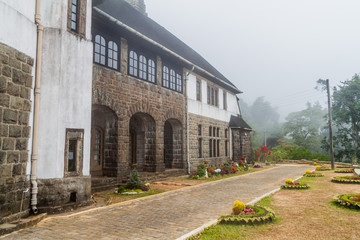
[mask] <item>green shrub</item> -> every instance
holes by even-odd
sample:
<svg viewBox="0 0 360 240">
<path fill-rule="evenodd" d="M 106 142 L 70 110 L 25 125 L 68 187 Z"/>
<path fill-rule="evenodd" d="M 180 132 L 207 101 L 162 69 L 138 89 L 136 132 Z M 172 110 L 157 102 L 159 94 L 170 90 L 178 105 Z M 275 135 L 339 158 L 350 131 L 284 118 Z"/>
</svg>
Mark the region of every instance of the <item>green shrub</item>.
<svg viewBox="0 0 360 240">
<path fill-rule="evenodd" d="M 133 169 L 131 172 L 130 180 L 126 182 L 128 183 L 127 184 L 126 187 L 130 189 L 133 189 L 140 188 L 140 186 L 144 184 L 141 180 L 138 173 L 136 169 Z"/>
<path fill-rule="evenodd" d="M 206 172 L 206 165 L 203 163 L 202 163 L 198 165 L 197 168 L 196 174 L 200 177 L 201 177 L 205 176 Z"/>
</svg>

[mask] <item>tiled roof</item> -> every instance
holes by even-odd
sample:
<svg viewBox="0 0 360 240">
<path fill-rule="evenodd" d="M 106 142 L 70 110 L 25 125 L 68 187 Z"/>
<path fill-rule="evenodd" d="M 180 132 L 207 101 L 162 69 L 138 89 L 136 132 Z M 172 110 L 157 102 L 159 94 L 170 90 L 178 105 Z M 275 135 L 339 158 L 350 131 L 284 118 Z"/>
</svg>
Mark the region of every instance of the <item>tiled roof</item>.
<svg viewBox="0 0 360 240">
<path fill-rule="evenodd" d="M 148 17 L 139 12 L 126 2 L 122 0 L 93 0 L 93 7 L 104 12 L 131 28 L 154 41 L 185 59 L 195 65 L 205 70 L 231 87 L 234 93 L 241 93 L 241 91 L 216 69 L 199 54 L 163 27 Z"/>
<path fill-rule="evenodd" d="M 252 128 L 246 123 L 242 117 L 238 116 L 236 116 L 232 115 L 230 120 L 229 127 L 232 128 L 239 128 L 248 130 L 252 130 Z"/>
</svg>

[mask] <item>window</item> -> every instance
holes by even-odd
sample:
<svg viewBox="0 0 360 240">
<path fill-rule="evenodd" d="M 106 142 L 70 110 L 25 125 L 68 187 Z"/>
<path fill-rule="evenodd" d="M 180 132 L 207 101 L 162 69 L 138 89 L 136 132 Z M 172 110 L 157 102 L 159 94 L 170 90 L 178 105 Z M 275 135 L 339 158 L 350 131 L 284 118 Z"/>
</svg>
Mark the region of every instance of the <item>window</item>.
<svg viewBox="0 0 360 240">
<path fill-rule="evenodd" d="M 212 127 L 210 125 L 209 130 L 209 135 L 211 138 L 212 134 Z"/>
<path fill-rule="evenodd" d="M 82 174 L 83 152 L 83 148 L 84 130 L 82 129 L 66 129 L 65 150 L 64 176 L 66 177 L 71 176 L 79 176 Z"/>
<path fill-rule="evenodd" d="M 207 90 L 207 104 L 210 104 L 210 88 L 208 85 Z"/>
<path fill-rule="evenodd" d="M 112 41 L 109 41 L 108 46 L 108 67 L 115 69 L 118 69 L 118 47 L 116 43 Z"/>
<path fill-rule="evenodd" d="M 139 78 L 145 80 L 147 79 L 147 60 L 145 56 L 141 55 L 140 54 L 139 61 Z"/>
<path fill-rule="evenodd" d="M 70 32 L 80 35 L 81 37 L 85 37 L 86 29 L 86 4 L 87 6 L 86 0 L 68 0 L 68 18 L 67 27 Z"/>
<path fill-rule="evenodd" d="M 212 157 L 213 156 L 212 151 L 212 141 L 210 138 L 209 143 L 209 156 Z"/>
<path fill-rule="evenodd" d="M 182 91 L 182 76 L 180 73 L 169 67 L 164 65 L 163 67 L 162 86 L 181 93 Z"/>
<path fill-rule="evenodd" d="M 93 126 L 92 131 L 92 150 L 91 161 L 90 165 L 92 170 L 98 170 L 102 168 L 103 154 L 103 144 L 104 134 L 103 129 L 97 126 Z"/>
<path fill-rule="evenodd" d="M 225 129 L 225 156 L 228 156 L 228 129 Z"/>
<path fill-rule="evenodd" d="M 77 152 L 77 140 L 75 139 L 71 139 L 73 140 L 69 140 L 69 144 L 68 161 L 68 172 L 75 172 L 76 170 Z"/>
<path fill-rule="evenodd" d="M 118 70 L 119 68 L 119 51 L 118 44 L 113 41 L 109 41 L 106 45 L 106 41 L 104 37 L 99 34 L 96 34 L 94 40 L 94 62 L 108 67 L 114 69 Z"/>
<path fill-rule="evenodd" d="M 217 129 L 217 137 L 219 137 L 219 133 L 220 129 L 218 127 Z"/>
<path fill-rule="evenodd" d="M 163 81 L 162 83 L 164 87 L 169 88 L 169 68 L 165 66 L 163 66 Z"/>
<path fill-rule="evenodd" d="M 211 88 L 211 105 L 214 105 L 214 90 L 215 89 Z"/>
<path fill-rule="evenodd" d="M 200 80 L 197 80 L 196 83 L 196 100 L 201 101 L 201 84 Z"/>
<path fill-rule="evenodd" d="M 220 140 L 217 140 L 217 157 L 219 157 L 220 153 L 219 155 L 220 151 Z"/>
<path fill-rule="evenodd" d="M 149 59 L 148 62 L 148 81 L 154 83 L 155 83 L 155 78 L 156 80 L 155 76 L 156 72 L 155 71 L 155 62 L 151 59 Z"/>
<path fill-rule="evenodd" d="M 170 71 L 170 89 L 175 89 L 176 87 L 176 75 L 174 70 L 172 68 Z"/>
<path fill-rule="evenodd" d="M 176 77 L 176 82 L 177 80 L 176 84 L 177 88 L 176 89 L 177 92 L 182 92 L 182 78 L 181 74 L 178 74 L 177 72 Z"/>
<path fill-rule="evenodd" d="M 137 77 L 138 75 L 138 56 L 136 52 L 134 51 L 130 51 L 129 56 L 129 75 L 131 75 Z"/>
<path fill-rule="evenodd" d="M 106 44 L 105 40 L 101 35 L 97 35 L 95 36 L 94 53 L 94 62 L 104 65 L 105 65 Z"/>
<path fill-rule="evenodd" d="M 216 141 L 217 140 L 213 139 L 213 157 L 214 157 L 218 156 L 216 154 Z"/>
<path fill-rule="evenodd" d="M 136 50 L 131 49 L 129 52 L 128 57 L 128 74 L 132 76 L 149 82 L 154 83 L 156 82 L 156 67 L 155 63 L 153 59 L 147 55 Z"/>
<path fill-rule="evenodd" d="M 227 110 L 227 97 L 226 92 L 223 92 L 223 109 L 226 110 Z"/>
<path fill-rule="evenodd" d="M 218 107 L 219 106 L 218 101 L 218 91 L 220 90 L 216 89 L 213 91 L 215 91 L 215 95 L 214 98 L 215 96 L 215 101 L 214 105 Z"/>
<path fill-rule="evenodd" d="M 202 126 L 200 125 L 198 125 L 198 157 L 201 158 L 202 158 L 202 136 L 201 138 L 202 132 Z"/>
<path fill-rule="evenodd" d="M 207 103 L 210 105 L 217 106 L 218 108 L 219 104 L 219 98 L 218 96 L 219 90 L 220 89 L 209 86 L 207 86 Z"/>
</svg>

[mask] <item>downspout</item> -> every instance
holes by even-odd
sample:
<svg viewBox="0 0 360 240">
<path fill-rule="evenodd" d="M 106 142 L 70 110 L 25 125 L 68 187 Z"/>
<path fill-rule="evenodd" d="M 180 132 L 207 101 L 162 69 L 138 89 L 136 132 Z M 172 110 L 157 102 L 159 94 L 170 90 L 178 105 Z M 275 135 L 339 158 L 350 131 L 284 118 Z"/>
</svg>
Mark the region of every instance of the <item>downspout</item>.
<svg viewBox="0 0 360 240">
<path fill-rule="evenodd" d="M 42 44 L 43 30 L 43 26 L 41 22 L 40 9 L 41 0 L 36 0 L 36 4 L 35 23 L 37 26 L 37 41 L 36 58 L 35 75 L 34 98 L 34 102 L 33 125 L 32 149 L 31 158 L 31 174 L 30 178 L 32 187 L 31 188 L 31 208 L 33 213 L 36 214 L 38 213 L 37 204 L 37 196 L 38 192 L 37 179 L 37 171 L 38 149 L 38 136 L 39 114 L 40 90 L 41 71 L 42 57 Z"/>
<path fill-rule="evenodd" d="M 187 84 L 188 80 L 188 76 L 194 71 L 195 67 L 193 64 L 191 71 L 187 73 L 186 72 L 185 79 L 186 89 L 185 93 L 186 109 L 186 129 L 187 133 L 186 138 L 187 157 L 187 164 L 188 174 L 190 174 L 190 167 L 189 150 L 189 120 L 188 103 L 188 96 L 187 92 L 188 92 Z"/>
</svg>

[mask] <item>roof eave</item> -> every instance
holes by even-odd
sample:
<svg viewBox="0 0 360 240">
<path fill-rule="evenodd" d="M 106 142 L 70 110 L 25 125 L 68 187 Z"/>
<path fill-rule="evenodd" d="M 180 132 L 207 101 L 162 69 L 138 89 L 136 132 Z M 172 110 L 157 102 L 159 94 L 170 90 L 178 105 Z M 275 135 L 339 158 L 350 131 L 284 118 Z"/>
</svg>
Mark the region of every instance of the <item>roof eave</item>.
<svg viewBox="0 0 360 240">
<path fill-rule="evenodd" d="M 94 10 L 101 15 L 105 17 L 110 21 L 115 23 L 115 24 L 120 26 L 154 45 L 169 53 L 170 54 L 175 57 L 182 61 L 191 66 L 193 66 L 199 71 L 215 79 L 223 84 L 232 90 L 235 94 L 239 94 L 244 93 L 238 89 L 238 88 L 234 86 L 215 76 L 206 70 L 202 68 L 188 60 L 184 58 L 180 55 L 176 53 L 159 43 L 146 36 L 134 29 L 115 18 L 107 13 L 96 7 L 93 7 L 93 11 Z"/>
</svg>

